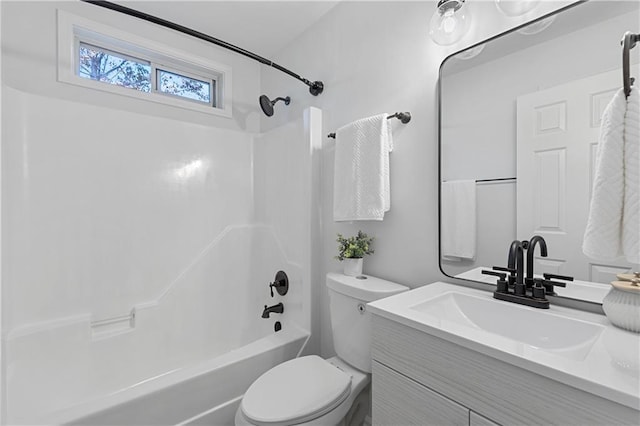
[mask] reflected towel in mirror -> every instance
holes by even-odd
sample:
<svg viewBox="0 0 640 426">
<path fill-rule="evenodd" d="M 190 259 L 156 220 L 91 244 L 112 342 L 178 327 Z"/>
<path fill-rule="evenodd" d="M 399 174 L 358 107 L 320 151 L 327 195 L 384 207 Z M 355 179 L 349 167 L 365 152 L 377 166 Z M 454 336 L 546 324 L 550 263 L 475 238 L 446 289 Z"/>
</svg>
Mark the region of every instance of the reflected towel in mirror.
<svg viewBox="0 0 640 426">
<path fill-rule="evenodd" d="M 441 188 L 441 200 L 442 204 L 441 215 L 441 251 L 443 258 L 450 260 L 475 259 L 476 253 L 476 180 L 459 180 L 443 182 Z"/>
</svg>

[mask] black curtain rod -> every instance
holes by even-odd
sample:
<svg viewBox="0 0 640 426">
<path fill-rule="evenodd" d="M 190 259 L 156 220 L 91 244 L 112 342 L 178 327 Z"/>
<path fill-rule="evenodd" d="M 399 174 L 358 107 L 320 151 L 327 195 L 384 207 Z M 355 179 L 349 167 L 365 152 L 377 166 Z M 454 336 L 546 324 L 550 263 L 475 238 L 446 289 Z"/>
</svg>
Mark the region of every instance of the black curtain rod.
<svg viewBox="0 0 640 426">
<path fill-rule="evenodd" d="M 188 35 L 214 44 L 250 58 L 263 64 L 270 66 L 295 78 L 309 86 L 309 92 L 315 96 L 323 92 L 324 86 L 322 81 L 316 81 L 312 82 L 289 70 L 273 62 L 254 53 L 241 48 L 224 41 L 167 20 L 107 1 L 81 0 L 81 1 L 108 9 L 144 20 Z"/>
</svg>

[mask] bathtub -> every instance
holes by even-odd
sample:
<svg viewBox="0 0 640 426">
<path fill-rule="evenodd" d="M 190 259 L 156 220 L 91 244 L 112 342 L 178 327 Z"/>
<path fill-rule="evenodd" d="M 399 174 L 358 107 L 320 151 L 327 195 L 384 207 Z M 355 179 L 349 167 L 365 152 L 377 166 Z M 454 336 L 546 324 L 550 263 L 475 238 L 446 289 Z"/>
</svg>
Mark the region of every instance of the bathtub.
<svg viewBox="0 0 640 426">
<path fill-rule="evenodd" d="M 247 345 L 197 365 L 178 369 L 144 381 L 130 387 L 47 416 L 38 423 L 45 424 L 94 425 L 232 425 L 236 410 L 245 391 L 256 378 L 269 369 L 285 361 L 299 356 L 309 338 L 309 332 L 291 326 Z"/>
</svg>

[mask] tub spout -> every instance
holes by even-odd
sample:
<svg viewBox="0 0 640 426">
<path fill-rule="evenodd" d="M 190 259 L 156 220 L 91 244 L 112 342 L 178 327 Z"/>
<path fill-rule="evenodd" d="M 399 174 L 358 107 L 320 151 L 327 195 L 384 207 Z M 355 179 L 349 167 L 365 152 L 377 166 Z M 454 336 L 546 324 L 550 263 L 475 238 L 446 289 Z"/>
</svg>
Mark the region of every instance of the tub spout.
<svg viewBox="0 0 640 426">
<path fill-rule="evenodd" d="M 262 314 L 262 318 L 269 318 L 271 313 L 277 313 L 282 314 L 284 311 L 284 307 L 283 303 L 278 303 L 278 304 L 268 307 L 265 304 L 264 309 Z"/>
</svg>

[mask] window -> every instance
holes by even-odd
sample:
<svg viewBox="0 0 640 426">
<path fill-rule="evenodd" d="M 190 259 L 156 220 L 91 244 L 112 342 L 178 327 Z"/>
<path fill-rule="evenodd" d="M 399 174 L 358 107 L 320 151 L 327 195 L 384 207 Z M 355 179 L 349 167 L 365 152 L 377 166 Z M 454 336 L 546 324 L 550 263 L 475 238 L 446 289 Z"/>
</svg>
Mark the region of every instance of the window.
<svg viewBox="0 0 640 426">
<path fill-rule="evenodd" d="M 80 42 L 78 49 L 78 76 L 88 79 L 146 92 L 158 91 L 159 93 L 198 102 L 215 107 L 215 95 L 215 78 L 187 76 L 179 71 L 168 71 L 162 66 L 143 59 L 133 57 L 104 48 Z M 156 72 L 152 73 L 153 68 Z"/>
<path fill-rule="evenodd" d="M 62 11 L 58 11 L 58 73 L 60 81 L 100 90 L 218 115 L 231 116 L 231 68 L 182 51 L 175 51 L 170 48 L 105 25 Z"/>
<path fill-rule="evenodd" d="M 78 65 L 79 63 L 78 75 L 81 77 L 116 85 L 135 89 L 144 92 L 151 92 L 151 66 L 150 62 L 113 52 L 94 46 L 89 45 L 84 43 L 80 43 L 78 51 Z"/>
<path fill-rule="evenodd" d="M 215 89 L 215 80 L 204 81 L 199 79 L 188 77 L 184 75 L 159 69 L 157 71 L 157 87 L 160 92 L 171 95 L 206 103 L 211 103 L 212 98 L 212 93 Z"/>
</svg>

